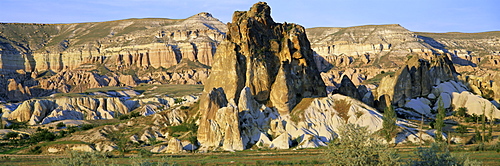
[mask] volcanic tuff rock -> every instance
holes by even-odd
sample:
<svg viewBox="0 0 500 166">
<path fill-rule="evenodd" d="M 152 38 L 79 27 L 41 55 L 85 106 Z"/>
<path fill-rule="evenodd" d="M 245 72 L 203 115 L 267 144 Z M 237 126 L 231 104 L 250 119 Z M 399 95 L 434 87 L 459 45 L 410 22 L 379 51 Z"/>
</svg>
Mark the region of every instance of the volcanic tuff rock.
<svg viewBox="0 0 500 166">
<path fill-rule="evenodd" d="M 343 28 L 328 28 L 324 27 L 318 28 L 310 28 L 306 30 L 312 44 L 312 48 L 316 54 L 335 66 L 347 66 L 355 62 L 360 65 L 365 64 L 387 64 L 383 67 L 390 67 L 388 61 L 394 61 L 397 63 L 405 63 L 396 57 L 404 57 L 408 54 L 418 54 L 421 56 L 432 55 L 433 48 L 419 39 L 414 33 L 396 24 L 390 25 L 372 25 Z M 385 60 L 385 62 L 378 60 Z"/>
<path fill-rule="evenodd" d="M 131 19 L 115 21 L 91 23 L 65 24 L 14 24 L 4 23 L 0 24 L 0 69 L 5 72 L 23 69 L 29 72 L 50 70 L 55 71 L 60 71 L 64 69 L 74 69 L 85 63 L 103 63 L 113 68 L 120 68 L 133 65 L 140 67 L 162 67 L 167 68 L 176 64 L 182 59 L 196 60 L 210 66 L 217 44 L 225 37 L 226 26 L 208 13 L 200 13 L 186 19 L 175 20 L 171 19 Z"/>
<path fill-rule="evenodd" d="M 88 97 L 82 97 L 80 98 L 60 98 L 52 100 L 28 100 L 24 102 L 16 109 L 7 116 L 7 119 L 12 120 L 16 120 L 20 122 L 24 122 L 28 121 L 30 125 L 39 124 L 46 124 L 53 121 L 69 119 L 81 120 L 86 119 L 111 119 L 116 117 L 119 115 L 128 113 L 129 109 L 117 98 L 100 98 L 96 99 Z"/>
<path fill-rule="evenodd" d="M 385 94 L 389 98 L 392 104 L 402 107 L 407 99 L 426 96 L 431 92 L 433 86 L 446 81 L 455 80 L 458 74 L 449 59 L 445 56 L 436 56 L 432 63 L 418 57 L 414 57 L 408 60 L 407 64 L 396 72 L 394 76 L 389 75 L 383 78 L 377 90 L 376 99 L 381 99 Z"/>
<path fill-rule="evenodd" d="M 381 128 L 381 115 L 372 108 L 352 98 L 340 95 L 336 95 L 325 97 L 325 89 L 312 62 L 313 58 L 306 38 L 301 27 L 293 24 L 276 24 L 270 17 L 270 10 L 266 3 L 261 2 L 256 4 L 248 12 L 235 12 L 232 23 L 228 25 L 230 30 L 226 40 L 222 42 L 216 54 L 212 73 L 207 82 L 200 103 L 201 118 L 199 122 L 198 139 L 201 145 L 201 150 L 221 149 L 226 150 L 240 150 L 250 148 L 254 146 L 281 149 L 290 148 L 294 142 L 302 147 L 312 147 L 323 146 L 336 137 L 336 126 L 347 123 L 354 123 L 366 126 L 373 132 Z M 364 86 L 356 89 L 351 81 L 350 86 L 355 88 L 356 93 L 368 94 L 368 90 Z M 297 142 L 298 138 L 303 141 Z"/>
<path fill-rule="evenodd" d="M 282 24 L 274 22 L 270 16 L 270 7 L 265 3 L 257 3 L 248 11 L 238 11 L 234 13 L 232 23 L 228 23 L 228 29 L 227 38 L 219 46 L 217 52 L 214 57 L 215 61 L 212 67 L 212 72 L 205 85 L 205 94 L 214 88 L 222 87 L 223 88 L 228 100 L 237 101 L 240 93 L 244 86 L 249 87 L 256 100 L 267 105 L 276 107 L 282 113 L 287 113 L 304 97 L 322 96 L 326 95 L 324 85 L 314 63 L 311 50 L 303 27 L 295 24 Z"/>
</svg>

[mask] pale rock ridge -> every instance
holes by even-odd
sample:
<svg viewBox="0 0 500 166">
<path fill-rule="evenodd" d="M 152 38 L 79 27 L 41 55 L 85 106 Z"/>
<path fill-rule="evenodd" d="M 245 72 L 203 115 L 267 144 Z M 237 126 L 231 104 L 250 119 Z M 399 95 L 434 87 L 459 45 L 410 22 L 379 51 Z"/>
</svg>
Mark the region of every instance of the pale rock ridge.
<svg viewBox="0 0 500 166">
<path fill-rule="evenodd" d="M 86 119 L 90 120 L 99 119 L 113 119 L 119 115 L 129 113 L 129 108 L 118 98 L 100 98 L 96 99 L 88 97 L 77 97 L 75 98 L 68 98 L 46 99 L 34 99 L 25 101 L 9 114 L 6 118 L 10 120 L 16 120 L 20 122 L 24 122 L 28 121 L 30 125 L 39 124 L 46 124 L 53 121 L 69 119 L 81 120 Z"/>
<path fill-rule="evenodd" d="M 426 43 L 422 42 L 423 40 L 419 39 L 417 35 L 404 28 L 399 25 L 394 24 L 392 25 L 372 25 L 342 28 L 328 28 L 324 27 L 307 29 L 307 33 L 312 43 L 312 48 L 318 56 L 335 66 L 344 67 L 348 66 L 356 61 L 360 61 L 360 64 L 369 64 L 385 55 L 393 57 L 403 57 L 408 54 L 412 54 L 422 56 L 428 56 L 432 55 L 435 48 Z"/>
<path fill-rule="evenodd" d="M 0 24 L 2 31 L 0 42 L 0 71 L 11 72 L 19 69 L 23 69 L 29 72 L 50 70 L 58 72 L 66 69 L 71 70 L 86 64 L 105 64 L 113 68 L 120 68 L 125 66 L 150 67 L 162 67 L 167 68 L 176 64 L 183 58 L 197 61 L 210 66 L 217 44 L 225 38 L 226 26 L 208 13 L 201 13 L 182 20 L 158 19 L 131 19 L 105 22 L 70 24 Z M 25 28 L 17 28 L 21 25 Z"/>
</svg>

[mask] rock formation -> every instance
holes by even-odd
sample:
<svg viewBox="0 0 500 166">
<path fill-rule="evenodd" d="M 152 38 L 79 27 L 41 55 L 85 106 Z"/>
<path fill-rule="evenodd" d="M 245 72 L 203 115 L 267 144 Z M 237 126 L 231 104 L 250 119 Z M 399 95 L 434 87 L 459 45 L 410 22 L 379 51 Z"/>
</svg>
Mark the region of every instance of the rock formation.
<svg viewBox="0 0 500 166">
<path fill-rule="evenodd" d="M 258 146 L 280 149 L 290 148 L 293 140 L 303 137 L 305 142 L 300 142 L 303 147 L 324 145 L 334 138 L 335 132 L 329 129 L 335 128 L 338 120 L 334 118 L 335 112 L 354 110 L 350 114 L 356 114 L 360 116 L 348 116 L 353 118 L 340 122 L 357 123 L 366 126 L 372 126 L 371 130 L 378 130 L 381 122 L 377 114 L 369 111 L 370 107 L 343 96 L 339 97 L 353 103 L 351 108 L 344 108 L 347 110 L 337 110 L 330 108 L 335 99 L 312 98 L 326 96 L 325 87 L 313 62 L 313 55 L 302 27 L 294 24 L 283 24 L 275 23 L 270 16 L 270 10 L 266 3 L 259 2 L 246 12 L 235 12 L 232 23 L 228 24 L 229 30 L 226 40 L 221 43 L 214 58 L 212 72 L 207 81 L 200 103 L 201 116 L 198 137 L 202 150 L 214 149 L 233 150 L 240 150 Z M 316 123 L 313 125 L 306 125 L 304 121 Z M 302 118 L 297 121 L 297 116 Z M 366 117 L 360 115 L 365 113 Z"/>
<path fill-rule="evenodd" d="M 189 18 L 180 20 L 160 19 L 131 19 L 105 22 L 70 24 L 0 24 L 0 71 L 5 72 L 12 72 L 21 68 L 29 72 L 50 70 L 57 72 L 67 69 L 71 70 L 90 63 L 105 64 L 113 68 L 121 68 L 129 66 L 146 67 L 161 67 L 168 68 L 178 63 L 182 59 L 187 59 L 210 65 L 218 43 L 225 38 L 226 26 L 221 22 L 208 13 L 200 13 Z"/>
<path fill-rule="evenodd" d="M 413 98 L 427 96 L 431 91 L 433 86 L 440 84 L 440 83 L 456 79 L 457 74 L 450 60 L 445 56 L 439 56 L 438 54 L 432 63 L 418 57 L 414 57 L 408 61 L 406 65 L 396 72 L 394 76 L 389 75 L 383 78 L 377 90 L 376 100 L 385 95 L 390 99 L 392 104 L 402 107 L 407 100 Z"/>
<path fill-rule="evenodd" d="M 303 27 L 295 24 L 282 24 L 274 22 L 270 16 L 270 8 L 264 3 L 257 3 L 248 12 L 235 12 L 233 16 L 233 22 L 228 24 L 228 29 L 227 38 L 219 45 L 212 68 L 212 72 L 205 85 L 205 93 L 207 93 L 213 88 L 223 87 L 228 100 L 238 101 L 239 94 L 244 86 L 249 87 L 253 95 L 257 101 L 277 108 L 281 113 L 288 113 L 303 97 L 325 96 L 325 92 L 324 85 L 314 63 L 311 50 Z"/>
</svg>

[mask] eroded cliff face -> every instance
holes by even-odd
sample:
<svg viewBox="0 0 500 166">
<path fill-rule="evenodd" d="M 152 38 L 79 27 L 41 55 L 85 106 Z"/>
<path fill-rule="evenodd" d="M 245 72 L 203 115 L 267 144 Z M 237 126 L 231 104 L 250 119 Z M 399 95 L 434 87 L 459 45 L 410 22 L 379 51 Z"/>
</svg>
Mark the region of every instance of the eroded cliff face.
<svg viewBox="0 0 500 166">
<path fill-rule="evenodd" d="M 266 113 L 268 114 L 259 118 L 268 119 L 258 125 L 268 126 L 271 118 L 266 116 L 275 115 L 272 117 L 287 115 L 303 98 L 312 97 L 326 96 L 325 86 L 314 63 L 312 51 L 303 27 L 295 24 L 275 23 L 270 15 L 270 7 L 264 2 L 259 2 L 252 6 L 249 11 L 238 11 L 234 13 L 232 23 L 228 23 L 228 29 L 227 38 L 219 46 L 215 55 L 211 73 L 205 84 L 204 92 L 200 100 L 200 107 L 201 115 L 198 137 L 203 148 L 217 148 L 221 146 L 226 150 L 240 150 L 250 147 L 256 143 L 255 136 L 260 134 L 267 135 L 265 129 L 255 126 L 251 117 Z M 283 134 L 282 132 L 271 131 L 276 136 Z M 289 136 L 282 135 L 283 140 L 289 141 Z"/>
<path fill-rule="evenodd" d="M 402 59 L 409 54 L 416 54 L 422 57 L 432 55 L 433 49 L 431 46 L 423 42 L 412 32 L 396 24 L 390 25 L 372 25 L 342 28 L 310 28 L 306 30 L 312 43 L 312 48 L 318 56 L 332 64 L 336 67 L 356 66 L 374 64 L 381 65 L 385 68 L 395 66 L 389 62 L 401 64 L 407 59 Z"/>
<path fill-rule="evenodd" d="M 217 45 L 225 38 L 226 25 L 214 18 L 208 13 L 200 13 L 186 19 L 175 20 L 169 19 L 132 19 L 104 22 L 69 24 L 12 24 L 6 23 L 0 24 L 0 72 L 1 76 L 0 85 L 6 88 L 0 88 L 0 100 L 7 101 L 20 101 L 36 97 L 45 96 L 59 92 L 83 92 L 87 89 L 108 86 L 135 86 L 140 83 L 161 84 L 202 84 L 208 76 Z"/>
<path fill-rule="evenodd" d="M 0 70 L 6 72 L 22 69 L 28 72 L 52 70 L 56 72 L 66 69 L 77 69 L 81 64 L 98 62 L 104 63 L 111 68 L 120 68 L 133 65 L 141 68 L 150 67 L 161 67 L 168 68 L 178 63 L 182 59 L 187 59 L 207 65 L 211 65 L 213 55 L 219 42 L 225 37 L 226 26 L 208 13 L 201 13 L 185 19 L 178 20 L 164 19 L 131 19 L 115 21 L 92 23 L 66 24 L 0 24 Z"/>
<path fill-rule="evenodd" d="M 445 56 L 436 56 L 432 62 L 422 59 L 418 57 L 414 57 L 406 62 L 406 65 L 400 69 L 392 76 L 390 75 L 383 78 L 376 92 L 377 92 L 376 99 L 383 100 L 382 98 L 388 97 L 393 105 L 401 107 L 410 99 L 429 95 L 434 86 L 436 86 L 441 83 L 449 81 L 457 81 L 457 73 L 451 61 Z M 382 106 L 381 110 L 386 106 Z"/>
<path fill-rule="evenodd" d="M 303 27 L 295 24 L 282 24 L 274 22 L 270 16 L 270 10 L 269 6 L 262 4 L 256 4 L 249 11 L 235 12 L 232 23 L 228 24 L 227 40 L 224 40 L 219 47 L 214 59 L 216 59 L 212 67 L 212 72 L 205 85 L 206 93 L 213 88 L 222 87 L 226 93 L 228 100 L 232 100 L 237 101 L 240 93 L 244 86 L 249 87 L 253 95 L 257 101 L 276 107 L 281 111 L 285 113 L 289 111 L 304 97 L 325 96 L 324 84 L 314 63 L 312 52 Z"/>
</svg>

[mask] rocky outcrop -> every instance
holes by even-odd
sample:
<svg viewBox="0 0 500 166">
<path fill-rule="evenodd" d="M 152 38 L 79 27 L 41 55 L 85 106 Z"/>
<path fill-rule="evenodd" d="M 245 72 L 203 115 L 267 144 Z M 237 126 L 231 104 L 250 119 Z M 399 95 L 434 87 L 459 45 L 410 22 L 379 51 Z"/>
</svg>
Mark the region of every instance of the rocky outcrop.
<svg viewBox="0 0 500 166">
<path fill-rule="evenodd" d="M 115 118 L 119 115 L 128 113 L 130 111 L 119 98 L 98 98 L 96 99 L 88 97 L 81 97 L 77 98 L 61 98 L 53 99 L 27 100 L 20 105 L 5 118 L 22 122 L 27 122 L 32 125 L 37 124 L 46 124 L 53 121 L 69 119 L 80 120 L 111 119 Z"/>
<path fill-rule="evenodd" d="M 7 98 L 12 100 L 15 101 L 22 101 L 30 98 L 31 94 L 31 93 L 30 89 L 26 86 L 21 85 L 23 84 L 17 83 L 15 79 L 10 79 L 8 80 L 9 84 L 8 82 L 6 93 L 7 91 Z"/>
<path fill-rule="evenodd" d="M 0 24 L 0 56 L 0 70 L 6 72 L 12 72 L 19 69 L 23 69 L 29 72 L 50 70 L 55 72 L 76 69 L 83 65 L 92 64 L 104 64 L 113 69 L 133 66 L 142 68 L 151 67 L 160 68 L 158 67 L 168 68 L 178 63 L 182 59 L 187 59 L 210 65 L 217 46 L 224 38 L 227 30 L 225 25 L 208 13 L 200 13 L 186 19 L 175 20 L 165 19 L 132 19 L 104 22 L 69 24 Z"/>
<path fill-rule="evenodd" d="M 383 78 L 377 90 L 376 100 L 385 95 L 391 100 L 392 104 L 402 107 L 408 99 L 419 97 L 426 96 L 432 91 L 432 87 L 446 81 L 456 80 L 457 74 L 450 60 L 445 56 L 440 56 L 438 55 L 432 63 L 431 63 L 426 60 L 414 57 L 408 61 L 406 65 L 397 71 L 394 76 L 389 75 Z"/>
<path fill-rule="evenodd" d="M 303 27 L 293 24 L 286 24 L 275 23 L 270 16 L 270 7 L 264 2 L 259 2 L 252 6 L 249 11 L 235 12 L 232 23 L 228 23 L 229 31 L 226 39 L 219 46 L 215 56 L 211 74 L 206 83 L 200 103 L 201 116 L 198 139 L 204 149 L 212 149 L 221 147 L 226 150 L 242 150 L 254 144 L 258 141 L 243 134 L 265 133 L 266 131 L 257 128 L 253 128 L 254 122 L 250 117 L 259 116 L 259 112 L 270 109 L 259 110 L 258 103 L 263 103 L 286 116 L 304 97 L 326 96 L 325 86 L 313 61 L 313 55 Z"/>
<path fill-rule="evenodd" d="M 431 55 L 434 48 L 423 42 L 412 32 L 396 24 L 390 25 L 371 25 L 343 28 L 328 28 L 324 27 L 318 28 L 308 28 L 307 32 L 312 44 L 312 48 L 316 54 L 337 67 L 346 67 L 353 63 L 360 65 L 374 64 L 378 65 L 382 64 L 386 65 L 391 63 L 381 61 L 392 61 L 398 63 L 405 63 L 397 57 L 404 57 L 409 54 L 413 54 L 422 56 Z M 396 58 L 383 59 L 383 56 L 395 57 Z"/>
<path fill-rule="evenodd" d="M 215 149 L 221 146 L 225 150 L 233 151 L 234 150 L 242 150 L 244 149 L 240 134 L 238 112 L 237 107 L 227 101 L 226 96 L 222 88 L 217 88 L 219 89 L 214 89 L 204 96 L 203 95 L 200 104 L 200 108 L 203 112 L 201 117 L 198 132 L 198 141 L 202 144 L 204 149 Z"/>
<path fill-rule="evenodd" d="M 241 91 L 245 86 L 250 88 L 256 100 L 277 107 L 280 112 L 287 113 L 304 97 L 323 96 L 325 95 L 324 85 L 314 64 L 312 50 L 311 50 L 303 27 L 293 24 L 283 24 L 275 23 L 270 16 L 270 8 L 264 3 L 257 3 L 248 12 L 235 12 L 233 16 L 233 21 L 228 26 L 227 40 L 224 41 L 219 45 L 212 68 L 212 72 L 205 85 L 206 93 L 213 88 L 223 87 L 228 100 L 232 100 L 237 101 Z"/>
</svg>

